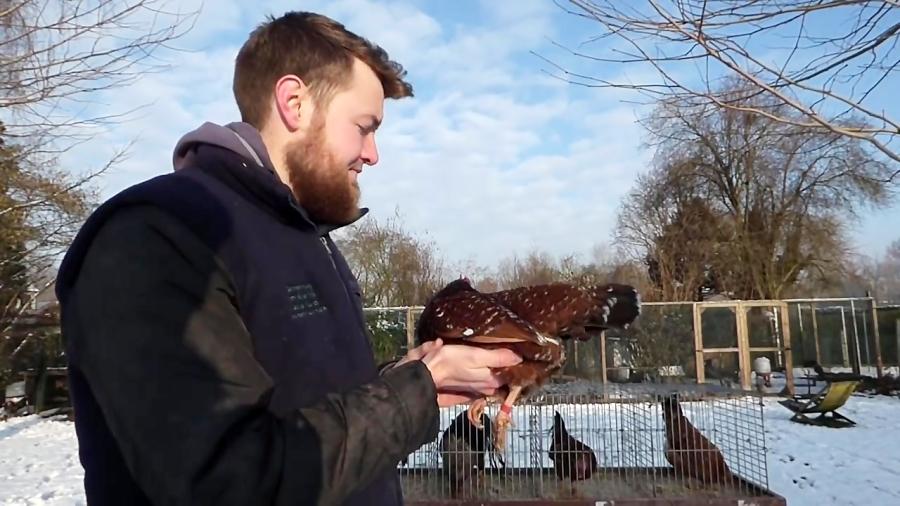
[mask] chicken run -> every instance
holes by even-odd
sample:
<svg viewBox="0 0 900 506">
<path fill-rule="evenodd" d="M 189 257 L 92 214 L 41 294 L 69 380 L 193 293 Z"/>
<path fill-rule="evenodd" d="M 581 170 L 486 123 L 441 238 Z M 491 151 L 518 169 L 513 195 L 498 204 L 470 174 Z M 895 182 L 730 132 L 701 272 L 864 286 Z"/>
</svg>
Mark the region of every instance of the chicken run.
<svg viewBox="0 0 900 506">
<path fill-rule="evenodd" d="M 538 503 L 626 505 L 631 504 L 785 504 L 783 498 L 769 492 L 761 401 L 745 392 L 709 386 L 635 384 L 606 387 L 591 383 L 560 383 L 553 377 L 566 361 L 564 339 L 586 340 L 594 332 L 630 326 L 640 314 L 640 297 L 632 286 L 615 284 L 581 287 L 560 283 L 524 287 L 493 293 L 480 293 L 463 277 L 445 286 L 427 303 L 415 329 L 418 343 L 441 339 L 447 343 L 514 350 L 525 359 L 521 364 L 498 371 L 505 385 L 496 397 L 477 400 L 466 408 L 444 409 L 438 435 L 399 464 L 406 504 L 519 504 Z"/>
<path fill-rule="evenodd" d="M 482 413 L 482 429 L 471 423 L 465 407 L 443 410 L 439 434 L 399 465 L 406 505 L 447 504 L 583 504 L 588 505 L 673 504 L 785 505 L 784 499 L 769 490 L 761 403 L 758 397 L 712 385 L 680 386 L 676 391 L 669 385 L 619 385 L 608 387 L 582 382 L 570 384 L 550 383 L 517 404 L 504 449 L 495 449 L 495 427 L 487 413 Z"/>
</svg>

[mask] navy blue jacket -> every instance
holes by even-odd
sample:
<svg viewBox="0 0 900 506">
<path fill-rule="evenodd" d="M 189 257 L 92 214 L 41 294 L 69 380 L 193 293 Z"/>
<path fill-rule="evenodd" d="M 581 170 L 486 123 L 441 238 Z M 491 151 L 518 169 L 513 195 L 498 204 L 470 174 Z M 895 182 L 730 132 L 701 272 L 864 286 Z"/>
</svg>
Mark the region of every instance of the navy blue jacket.
<svg viewBox="0 0 900 506">
<path fill-rule="evenodd" d="M 101 206 L 85 224 L 63 262 L 57 281 L 79 447 L 89 504 L 403 504 L 396 467 L 398 460 L 438 435 L 435 386 L 426 367 L 417 361 L 378 374 L 365 327 L 359 285 L 328 234 L 334 227 L 312 222 L 255 148 L 247 156 L 217 142 L 195 142 L 190 145 L 190 166 L 129 188 Z"/>
</svg>

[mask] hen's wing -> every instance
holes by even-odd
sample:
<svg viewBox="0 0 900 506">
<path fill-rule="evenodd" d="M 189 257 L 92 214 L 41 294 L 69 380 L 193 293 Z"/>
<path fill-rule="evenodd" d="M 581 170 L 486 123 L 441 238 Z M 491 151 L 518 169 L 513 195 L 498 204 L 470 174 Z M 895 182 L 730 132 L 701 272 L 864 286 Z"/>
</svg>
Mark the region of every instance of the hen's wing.
<svg viewBox="0 0 900 506">
<path fill-rule="evenodd" d="M 562 336 L 571 333 L 580 333 L 592 310 L 592 302 L 589 296 L 579 288 L 563 283 L 546 284 L 521 287 L 488 294 L 500 303 L 533 325 L 541 332 L 553 336 Z"/>
<path fill-rule="evenodd" d="M 456 293 L 443 297 L 436 297 L 429 302 L 420 318 L 417 333 L 421 342 L 437 339 L 459 340 L 473 344 L 532 342 L 539 345 L 554 343 L 549 337 L 539 331 L 531 324 L 491 297 L 476 291 L 472 290 Z"/>
<path fill-rule="evenodd" d="M 553 283 L 522 287 L 488 294 L 535 326 L 539 331 L 552 336 L 567 336 L 588 339 L 585 328 L 604 330 L 611 328 L 627 328 L 640 315 L 640 297 L 636 289 L 630 285 L 616 284 L 596 285 L 582 288 L 565 283 Z"/>
</svg>

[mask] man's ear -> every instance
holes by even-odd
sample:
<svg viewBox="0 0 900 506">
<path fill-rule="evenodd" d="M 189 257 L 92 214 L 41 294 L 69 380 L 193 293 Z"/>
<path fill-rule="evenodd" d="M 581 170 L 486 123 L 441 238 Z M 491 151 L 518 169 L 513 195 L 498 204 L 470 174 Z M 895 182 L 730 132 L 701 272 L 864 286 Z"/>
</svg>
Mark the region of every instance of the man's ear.
<svg viewBox="0 0 900 506">
<path fill-rule="evenodd" d="M 308 123 L 313 113 L 312 96 L 308 86 L 298 76 L 290 74 L 281 77 L 276 83 L 274 93 L 274 107 L 279 117 L 287 129 L 292 132 L 305 127 Z"/>
</svg>

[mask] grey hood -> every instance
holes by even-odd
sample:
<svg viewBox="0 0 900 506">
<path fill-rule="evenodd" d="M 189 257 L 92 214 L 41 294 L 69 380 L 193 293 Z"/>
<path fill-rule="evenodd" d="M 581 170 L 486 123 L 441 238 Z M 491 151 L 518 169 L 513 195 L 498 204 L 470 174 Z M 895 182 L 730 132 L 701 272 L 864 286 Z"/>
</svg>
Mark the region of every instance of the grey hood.
<svg viewBox="0 0 900 506">
<path fill-rule="evenodd" d="M 176 145 L 173 155 L 173 166 L 176 171 L 192 164 L 194 158 L 196 146 L 200 144 L 210 144 L 230 150 L 244 157 L 255 161 L 259 167 L 266 169 L 274 174 L 275 170 L 259 132 L 256 128 L 246 122 L 233 122 L 223 126 L 209 122 L 205 122 L 198 128 L 182 136 Z"/>
</svg>

